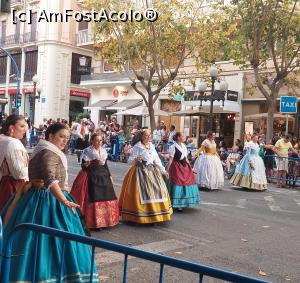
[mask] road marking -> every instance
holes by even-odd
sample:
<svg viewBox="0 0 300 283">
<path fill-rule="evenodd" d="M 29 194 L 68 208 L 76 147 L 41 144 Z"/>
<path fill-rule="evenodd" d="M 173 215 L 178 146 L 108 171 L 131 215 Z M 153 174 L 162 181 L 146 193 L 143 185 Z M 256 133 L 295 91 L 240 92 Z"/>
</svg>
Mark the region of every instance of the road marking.
<svg viewBox="0 0 300 283">
<path fill-rule="evenodd" d="M 239 199 L 238 198 L 236 207 L 242 208 L 246 208 L 246 205 L 247 199 Z"/>
<path fill-rule="evenodd" d="M 143 251 L 145 251 L 155 253 L 163 253 L 178 249 L 182 249 L 192 247 L 192 245 L 188 243 L 174 239 L 169 239 L 171 240 L 168 240 L 153 242 L 145 244 L 134 246 L 132 247 Z M 96 253 L 95 257 L 96 265 L 98 266 L 102 264 L 109 264 L 119 262 L 124 260 L 124 255 L 119 253 L 108 251 L 110 252 L 106 252 Z M 133 259 L 135 257 L 129 257 L 129 259 Z"/>
<path fill-rule="evenodd" d="M 281 206 L 276 205 L 276 203 L 273 197 L 271 196 L 265 196 L 264 198 L 271 211 L 281 211 L 283 210 L 279 207 Z"/>
<path fill-rule="evenodd" d="M 300 207 L 300 199 L 294 199 L 298 206 L 299 205 Z"/>
<path fill-rule="evenodd" d="M 198 244 L 206 245 L 207 244 L 214 243 L 214 241 L 205 239 L 203 238 L 196 237 L 189 234 L 184 233 L 174 229 L 166 228 L 160 226 L 160 227 L 155 228 L 155 229 L 157 232 L 165 234 L 169 236 L 171 235 L 179 237 L 181 239 L 194 242 Z"/>
<path fill-rule="evenodd" d="M 229 207 L 233 207 L 236 205 L 226 204 L 221 203 L 217 203 L 202 201 L 201 204 L 210 206 L 214 206 Z"/>
</svg>

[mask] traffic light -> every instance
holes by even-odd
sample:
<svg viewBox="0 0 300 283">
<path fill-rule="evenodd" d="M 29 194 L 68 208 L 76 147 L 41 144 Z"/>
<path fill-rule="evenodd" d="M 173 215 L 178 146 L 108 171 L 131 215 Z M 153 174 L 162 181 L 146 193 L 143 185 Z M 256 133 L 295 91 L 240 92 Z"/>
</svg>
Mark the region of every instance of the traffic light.
<svg viewBox="0 0 300 283">
<path fill-rule="evenodd" d="M 0 12 L 6 13 L 10 12 L 10 0 L 0 0 Z"/>
<path fill-rule="evenodd" d="M 19 108 L 21 107 L 22 97 L 22 96 L 20 93 L 16 95 L 16 107 Z"/>
</svg>

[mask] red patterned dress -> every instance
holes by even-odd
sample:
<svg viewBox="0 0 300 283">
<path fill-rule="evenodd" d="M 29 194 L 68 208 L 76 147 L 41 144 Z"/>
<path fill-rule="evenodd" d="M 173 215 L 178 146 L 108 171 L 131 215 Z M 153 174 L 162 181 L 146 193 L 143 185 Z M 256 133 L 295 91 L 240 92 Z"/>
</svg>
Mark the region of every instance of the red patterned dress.
<svg viewBox="0 0 300 283">
<path fill-rule="evenodd" d="M 115 226 L 119 221 L 119 214 L 118 201 L 113 186 L 109 169 L 107 165 L 107 153 L 104 148 L 100 148 L 100 150 L 96 150 L 92 145 L 83 151 L 82 158 L 82 169 L 77 176 L 72 187 L 71 194 L 75 200 L 80 206 L 82 214 L 85 218 L 86 223 L 89 228 L 98 228 Z"/>
</svg>

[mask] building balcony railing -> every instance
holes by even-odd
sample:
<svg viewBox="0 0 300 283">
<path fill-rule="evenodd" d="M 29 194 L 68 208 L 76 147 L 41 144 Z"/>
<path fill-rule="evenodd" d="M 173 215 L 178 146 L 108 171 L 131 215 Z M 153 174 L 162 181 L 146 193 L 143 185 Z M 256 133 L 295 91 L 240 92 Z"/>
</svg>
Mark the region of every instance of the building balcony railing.
<svg viewBox="0 0 300 283">
<path fill-rule="evenodd" d="M 36 32 L 32 32 L 26 33 L 22 35 L 21 34 L 17 34 L 9 35 L 3 38 L 1 36 L 0 41 L 0 45 L 4 47 L 6 47 L 14 45 L 18 45 L 24 43 L 28 43 L 32 42 L 32 43 L 37 41 L 38 37 L 37 30 Z"/>
<path fill-rule="evenodd" d="M 93 35 L 91 31 L 92 30 L 87 29 L 85 30 L 78 31 L 77 35 L 77 39 L 76 41 L 77 45 L 82 45 L 93 44 Z"/>
<path fill-rule="evenodd" d="M 22 8 L 24 5 L 24 0 L 10 0 L 11 8 L 18 9 L 18 8 Z"/>
</svg>

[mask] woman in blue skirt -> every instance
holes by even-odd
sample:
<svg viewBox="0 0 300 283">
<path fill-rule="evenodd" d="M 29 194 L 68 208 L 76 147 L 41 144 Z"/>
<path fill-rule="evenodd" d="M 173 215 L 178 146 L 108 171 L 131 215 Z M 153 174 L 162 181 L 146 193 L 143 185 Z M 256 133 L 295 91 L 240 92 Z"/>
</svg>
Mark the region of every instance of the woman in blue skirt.
<svg viewBox="0 0 300 283">
<path fill-rule="evenodd" d="M 1 214 L 4 224 L 4 247 L 8 236 L 16 225 L 23 223 L 32 223 L 46 226 L 82 235 L 85 234 L 77 209 L 78 205 L 74 203 L 68 192 L 67 160 L 62 151 L 67 143 L 69 136 L 69 130 L 65 124 L 56 123 L 48 127 L 45 134 L 47 140 L 41 140 L 35 148 L 29 162 L 29 177 L 30 181 L 11 198 L 9 202 L 4 208 Z M 31 232 L 23 231 L 15 236 L 12 253 L 11 266 L 9 282 L 31 282 L 34 265 L 34 247 L 37 240 L 38 241 L 36 275 L 34 282 L 58 282 L 60 272 L 61 256 L 63 247 L 63 243 L 62 239 L 56 238 L 41 234 L 37 236 Z M 85 245 L 71 241 L 66 241 L 63 265 L 62 282 L 87 282 L 90 276 L 91 262 L 91 252 L 89 247 Z M 93 282 L 98 282 L 98 277 L 95 266 L 93 266 Z"/>
</svg>

